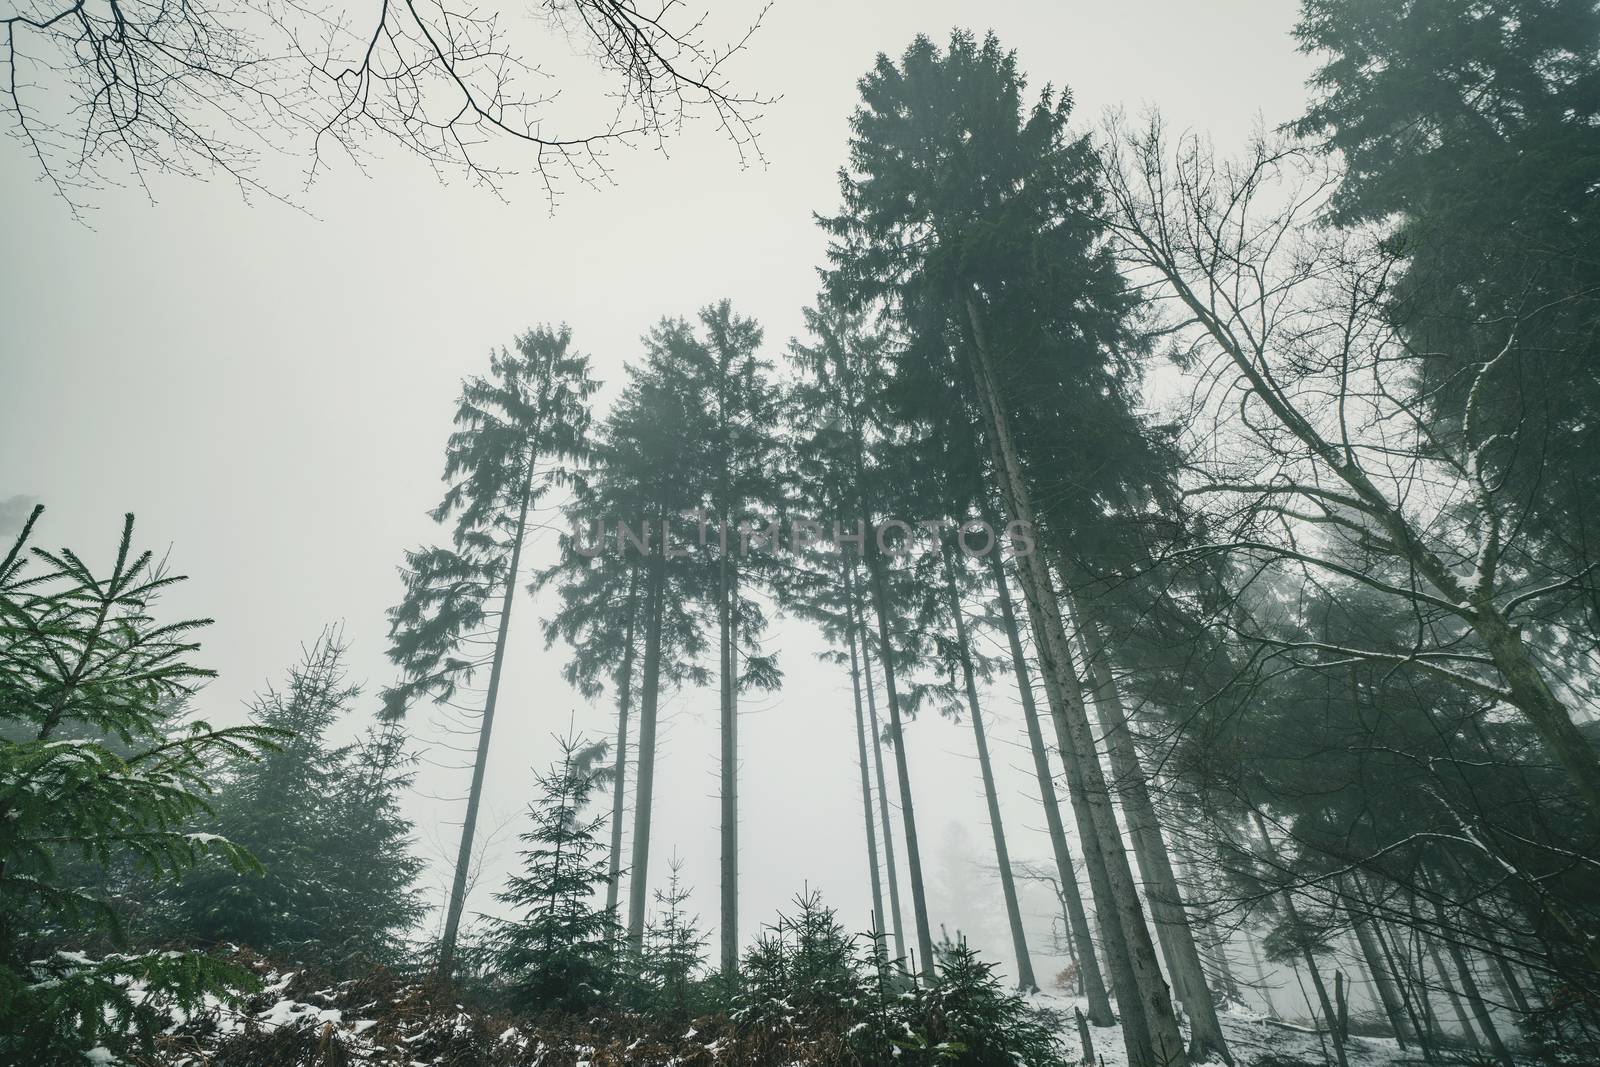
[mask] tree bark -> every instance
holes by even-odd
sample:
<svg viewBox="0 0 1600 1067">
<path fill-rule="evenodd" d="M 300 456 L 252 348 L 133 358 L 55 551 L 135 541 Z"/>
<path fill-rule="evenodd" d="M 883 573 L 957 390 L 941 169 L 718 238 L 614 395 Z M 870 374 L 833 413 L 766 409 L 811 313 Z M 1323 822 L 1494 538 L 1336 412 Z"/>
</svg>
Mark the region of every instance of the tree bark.
<svg viewBox="0 0 1600 1067">
<path fill-rule="evenodd" d="M 1449 934 L 1443 910 L 1436 898 L 1433 903 L 1433 910 L 1449 955 L 1454 966 L 1460 983 L 1461 993 L 1465 998 L 1479 1029 L 1493 1056 L 1507 1067 L 1512 1067 L 1513 1060 L 1496 1028 L 1461 945 Z"/>
<path fill-rule="evenodd" d="M 1032 685 L 1022 645 L 1003 560 L 996 546 L 989 556 L 1000 605 L 1002 624 L 1006 632 L 1034 763 L 1035 772 L 1057 869 L 1068 925 L 1068 935 L 1073 947 L 1083 992 L 1088 1004 L 1090 1022 L 1097 1026 L 1114 1025 L 1115 1019 L 1094 945 L 1064 827 Z"/>
<path fill-rule="evenodd" d="M 971 652 L 963 611 L 950 558 L 947 550 L 944 555 L 947 596 L 955 630 L 970 718 L 973 729 L 1003 896 L 1007 912 L 1017 969 L 1018 987 L 1025 991 L 1038 991 L 1022 921 L 1014 877 L 1011 867 L 994 777 L 975 681 Z"/>
<path fill-rule="evenodd" d="M 738 841 L 737 784 L 737 653 L 733 600 L 737 593 L 736 578 L 724 544 L 719 567 L 719 618 L 721 665 L 721 879 L 719 933 L 721 971 L 725 979 L 733 979 L 738 969 Z"/>
<path fill-rule="evenodd" d="M 879 938 L 883 935 L 885 919 L 876 834 L 861 687 L 862 680 L 857 638 L 854 591 L 851 570 L 846 559 L 843 573 L 847 610 L 846 632 L 850 658 L 850 672 L 853 692 L 859 769 L 872 899 L 872 933 Z M 886 823 L 885 834 L 889 831 Z"/>
<path fill-rule="evenodd" d="M 1364 913 L 1364 906 L 1351 907 L 1347 905 L 1359 946 L 1398 1045 L 1403 1050 L 1408 1049 L 1408 1036 L 1404 1008 L 1394 984 L 1389 975 L 1370 924 Z"/>
<path fill-rule="evenodd" d="M 664 545 L 652 552 L 646 603 L 647 621 L 640 723 L 638 767 L 627 929 L 628 944 L 636 959 L 642 951 L 648 886 L 648 871 L 661 654 L 661 631 L 665 594 L 665 565 L 662 556 Z"/>
<path fill-rule="evenodd" d="M 1104 861 L 1104 887 L 1094 885 L 1096 908 L 1104 927 L 1121 925 L 1122 951 L 1109 951 L 1130 1064 L 1154 1063 L 1178 1067 L 1188 1063 L 1181 1035 L 1121 839 L 1072 662 L 1070 647 L 1053 587 L 1042 559 L 1018 536 L 1019 571 L 1052 711 L 1067 742 L 1062 746 L 1075 806 L 1086 808 L 1085 849 L 1092 838 L 1098 845 Z M 996 477 L 1014 520 L 1028 531 L 1038 530 L 1034 509 L 995 381 L 980 314 L 971 293 L 965 299 L 972 341 L 968 348 L 980 406 L 996 455 Z"/>
<path fill-rule="evenodd" d="M 847 572 L 851 577 L 851 608 L 857 631 L 861 636 L 861 656 L 876 776 L 880 823 L 883 828 L 883 840 L 896 959 L 902 967 L 907 956 L 892 824 L 890 814 L 880 723 L 877 711 L 872 663 L 863 609 L 854 589 L 854 567 L 852 563 Z"/>
<path fill-rule="evenodd" d="M 904 833 L 921 972 L 930 981 L 936 976 L 936 970 L 915 819 L 900 706 L 896 684 L 886 578 L 863 489 L 859 505 L 865 540 L 864 550 L 876 615 L 880 654 L 879 661 L 883 669 L 901 801 L 902 827 Z"/>
<path fill-rule="evenodd" d="M 638 567 L 630 568 L 624 655 L 618 678 L 619 702 L 615 771 L 610 836 L 610 850 L 606 905 L 606 910 L 615 917 L 619 902 L 623 827 L 625 807 L 625 789 L 627 765 L 637 610 Z"/>
<path fill-rule="evenodd" d="M 1093 699 L 1106 744 L 1122 807 L 1161 943 L 1168 948 L 1168 962 L 1177 991 L 1191 1020 L 1189 1055 L 1200 1062 L 1213 1052 L 1229 1064 L 1233 1063 L 1215 1008 L 1153 801 L 1097 623 L 1070 592 L 1065 596 L 1077 623 Z"/>
<path fill-rule="evenodd" d="M 1310 974 L 1324 1020 L 1331 1034 L 1339 1067 L 1348 1067 L 1344 1036 L 1338 1026 L 1338 1018 L 1329 997 L 1314 956 L 1309 947 L 1302 947 L 1301 957 Z M 1264 820 L 1259 811 L 1253 811 L 1252 815 L 1269 859 L 1275 866 L 1281 866 L 1276 848 Z M 1299 930 L 1301 923 L 1292 896 L 1288 890 L 1281 890 L 1278 894 L 1288 919 Z"/>
<path fill-rule="evenodd" d="M 454 958 L 464 904 L 493 724 L 508 638 L 509 628 L 532 492 L 533 463 L 530 455 L 520 493 L 519 512 L 512 543 L 490 676 L 480 723 L 478 742 L 450 896 L 447 903 L 446 920 L 440 947 L 438 975 L 447 982 L 453 973 Z"/>
</svg>

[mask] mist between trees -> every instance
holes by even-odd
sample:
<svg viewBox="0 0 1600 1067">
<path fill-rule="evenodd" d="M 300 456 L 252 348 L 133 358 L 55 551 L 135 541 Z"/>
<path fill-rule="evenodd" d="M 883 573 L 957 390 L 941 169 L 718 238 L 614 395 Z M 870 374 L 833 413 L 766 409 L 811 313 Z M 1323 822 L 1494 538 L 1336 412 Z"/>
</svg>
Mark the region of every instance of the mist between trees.
<svg viewBox="0 0 1600 1067">
<path fill-rule="evenodd" d="M 1600 547 L 1600 8 L 1573 0 L 1305 0 L 1295 38 L 1319 62 L 1306 115 L 1230 156 L 1151 113 L 1080 125 L 1066 88 L 1034 89 L 994 35 L 920 36 L 861 76 L 835 202 L 816 215 L 828 248 L 800 335 L 777 344 L 726 299 L 648 326 L 609 406 L 568 325 L 534 325 L 460 384 L 432 540 L 405 553 L 386 641 L 394 675 L 371 702 L 346 675 L 344 633 L 325 630 L 235 729 L 207 725 L 197 655 L 206 620 L 169 620 L 159 599 L 179 578 L 122 527 L 109 570 L 41 545 L 42 509 L 32 509 L 0 569 L 0 1057 L 14 1062 L 968 1064 L 1600 1063 Z M 760 926 L 741 910 L 743 843 L 772 829 L 745 819 L 740 715 L 784 690 L 778 615 L 812 626 L 841 682 L 836 747 L 852 767 L 850 823 L 836 829 L 865 874 L 857 933 L 810 887 Z M 538 162 L 583 163 L 586 140 L 543 141 L 493 61 L 494 22 L 385 7 L 363 66 L 314 65 L 336 92 L 328 137 L 373 122 L 404 145 L 494 185 L 467 132 L 530 141 Z M 206 11 L 114 7 L 111 23 L 83 8 L 8 16 L 9 48 L 37 33 L 92 50 L 75 83 L 95 105 L 38 128 L 15 81 L 7 98 L 45 175 L 60 180 L 49 132 L 88 117 L 81 169 L 125 151 L 136 164 L 206 157 L 204 131 L 178 121 L 203 76 L 184 57 L 213 43 Z M 712 50 L 629 6 L 585 1 L 543 9 L 582 20 L 632 119 L 601 134 L 671 131 L 662 109 L 702 106 L 741 147 L 753 131 Z M 571 691 L 616 715 L 604 738 L 563 733 L 557 762 L 528 776 L 516 868 L 502 886 L 483 885 L 483 796 L 497 717 L 564 723 L 507 695 L 506 664 L 540 644 L 561 650 Z M 931 779 L 906 740 L 949 719 L 982 784 L 967 896 L 992 918 L 981 946 L 945 922 L 917 822 Z M 400 804 L 420 760 L 453 740 L 468 781 L 434 895 Z M 656 772 L 667 759 L 715 773 L 716 827 L 660 826 Z M 714 752 L 663 746 L 663 705 L 678 693 L 716 707 Z M 663 862 L 662 843 L 705 831 L 718 840 L 714 873 Z M 715 886 L 714 944 L 694 910 L 691 880 Z M 997 785 L 1012 750 L 1033 787 L 1022 797 Z M 417 81 L 443 80 L 459 109 L 436 114 Z M 233 109 L 259 99 L 244 75 L 223 79 Z M 364 726 L 353 745 L 332 743 L 339 722 Z M 1024 906 L 1048 885 L 1048 918 Z"/>
</svg>

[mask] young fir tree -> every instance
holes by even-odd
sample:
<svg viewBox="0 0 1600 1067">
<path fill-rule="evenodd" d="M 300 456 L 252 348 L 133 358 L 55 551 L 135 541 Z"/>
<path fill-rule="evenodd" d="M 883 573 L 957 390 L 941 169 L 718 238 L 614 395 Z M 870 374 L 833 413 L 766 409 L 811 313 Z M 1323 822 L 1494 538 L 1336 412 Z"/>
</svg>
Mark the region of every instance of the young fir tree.
<svg viewBox="0 0 1600 1067">
<path fill-rule="evenodd" d="M 684 885 L 681 876 L 682 861 L 675 856 L 669 863 L 668 887 L 654 891 L 658 915 L 647 925 L 644 954 L 639 962 L 640 972 L 653 1011 L 681 1019 L 693 1014 L 695 982 L 705 962 L 705 937 L 699 928 L 699 916 L 691 914 L 686 910 L 693 888 Z"/>
<path fill-rule="evenodd" d="M 586 817 L 584 810 L 596 789 L 604 783 L 606 746 L 568 737 L 561 741 L 562 759 L 536 778 L 539 796 L 528 808 L 533 827 L 523 834 L 522 867 L 495 898 L 514 909 L 514 918 L 495 920 L 490 937 L 493 965 L 521 1011 L 582 1010 L 602 1001 L 611 991 L 617 970 L 616 918 L 612 912 L 595 906 L 594 897 L 608 879 L 605 847 L 599 836 L 606 816 Z"/>
<path fill-rule="evenodd" d="M 183 579 L 163 572 L 150 553 L 133 550 L 133 515 L 127 515 L 111 572 L 98 574 L 72 550 L 29 549 L 28 542 L 42 508 L 37 508 L 0 563 L 0 1020 L 0 1061 L 48 1065 L 82 1063 L 86 1051 L 149 1051 L 152 1037 L 169 1023 L 163 1008 L 199 1009 L 207 994 L 231 1000 L 249 981 L 244 971 L 187 951 L 115 953 L 98 960 L 61 948 L 101 930 L 121 937 L 115 903 L 62 877 L 72 860 L 105 869 L 128 862 L 153 879 L 171 879 L 213 854 L 243 869 L 255 866 L 248 853 L 223 837 L 191 832 L 193 821 L 207 810 L 210 768 L 218 757 L 247 758 L 270 747 L 275 735 L 259 725 L 217 730 L 198 720 L 174 720 L 170 709 L 212 673 L 191 662 L 204 619 L 162 623 L 154 614 L 160 594 Z M 136 1000 L 129 989 L 140 982 L 144 997 Z"/>
<path fill-rule="evenodd" d="M 536 589 L 557 581 L 561 608 L 543 624 L 547 648 L 560 637 L 572 646 L 572 655 L 563 669 L 564 677 L 589 700 L 603 695 L 608 680 L 616 693 L 617 727 L 613 744 L 607 910 L 617 910 L 624 869 L 622 859 L 633 709 L 639 692 L 640 648 L 648 624 L 641 561 L 607 549 L 592 555 L 576 549 L 576 539 L 565 539 L 561 559 L 537 576 Z M 570 512 L 580 522 L 601 513 L 590 475 L 578 477 Z M 595 455 L 603 464 L 604 439 L 596 444 Z"/>
<path fill-rule="evenodd" d="M 462 683 L 487 663 L 489 677 L 478 725 L 478 740 L 438 958 L 440 976 L 450 976 L 463 911 L 485 770 L 508 644 L 513 601 L 522 573 L 522 557 L 532 506 L 570 476 L 565 464 L 585 455 L 590 417 L 588 400 L 598 385 L 590 376 L 588 357 L 570 351 L 571 332 L 541 326 L 518 338 L 514 350 L 491 355 L 490 375 L 465 379 L 446 458 L 447 493 L 433 515 L 438 522 L 453 518 L 452 549 L 436 548 L 408 553 L 405 598 L 391 613 L 391 658 L 402 670 L 402 681 L 385 693 L 386 714 L 396 719 L 420 696 L 447 703 Z M 489 625 L 495 630 L 491 653 L 475 657 L 464 649 Z M 498 609 L 489 605 L 498 593 Z"/>
<path fill-rule="evenodd" d="M 168 892 L 169 923 L 205 944 L 237 943 L 261 952 L 338 968 L 361 962 L 396 962 L 400 938 L 422 914 L 414 883 L 421 864 L 410 852 L 411 826 L 397 811 L 397 793 L 405 783 L 400 733 L 389 726 L 357 744 L 332 746 L 329 736 L 352 712 L 361 688 L 347 681 L 345 643 L 339 630 L 328 627 L 302 654 L 282 690 L 270 687 L 251 703 L 252 722 L 281 736 L 277 749 L 260 759 L 231 760 L 218 771 L 218 793 L 210 814 L 196 824 L 201 832 L 219 834 L 252 851 L 264 870 L 242 876 L 212 864 L 192 872 Z"/>
</svg>

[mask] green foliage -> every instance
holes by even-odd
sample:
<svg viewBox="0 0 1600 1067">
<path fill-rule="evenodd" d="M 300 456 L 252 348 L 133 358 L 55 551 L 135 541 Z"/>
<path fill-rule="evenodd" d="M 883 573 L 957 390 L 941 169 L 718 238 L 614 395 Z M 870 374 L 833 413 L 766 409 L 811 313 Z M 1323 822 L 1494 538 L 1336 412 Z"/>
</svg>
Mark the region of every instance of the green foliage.
<svg viewBox="0 0 1600 1067">
<path fill-rule="evenodd" d="M 355 744 L 333 747 L 326 735 L 350 714 L 361 689 L 345 680 L 346 646 L 338 630 L 326 629 L 290 670 L 286 687 L 259 693 L 252 706 L 253 722 L 283 735 L 277 750 L 258 760 L 231 760 L 219 770 L 219 795 L 200 827 L 249 849 L 265 868 L 242 877 L 213 863 L 191 872 L 166 893 L 174 929 L 205 944 L 236 943 L 260 951 L 332 968 L 399 960 L 402 937 L 424 911 L 414 884 L 422 865 L 410 852 L 411 826 L 398 812 L 398 794 L 411 779 L 402 734 L 391 724 L 382 725 Z"/>
<path fill-rule="evenodd" d="M 1591 251 L 1600 240 L 1600 200 L 1595 195 L 1595 175 L 1600 172 L 1600 8 L 1589 0 L 1305 0 L 1296 34 L 1303 50 L 1322 61 L 1311 81 L 1313 101 L 1296 129 L 1338 152 L 1345 165 L 1334 203 L 1340 223 L 1381 225 L 1402 262 L 1389 313 L 1405 334 L 1425 380 L 1420 395 L 1432 414 L 1431 431 L 1442 444 L 1481 449 L 1480 465 L 1494 474 L 1501 506 L 1517 508 L 1540 547 L 1519 563 L 1540 572 L 1556 563 L 1562 577 L 1578 577 L 1566 610 L 1587 613 L 1581 639 L 1588 641 L 1597 622 L 1593 581 L 1584 570 L 1594 557 L 1593 529 L 1600 518 L 1600 425 L 1591 417 L 1600 399 L 1595 340 L 1600 324 L 1600 267 Z M 1495 361 L 1484 388 L 1472 388 L 1490 359 Z M 1467 427 L 1466 406 L 1475 394 L 1477 411 Z"/>
<path fill-rule="evenodd" d="M 130 955 L 113 954 L 97 960 L 71 952 L 59 952 L 29 963 L 20 971 L 0 970 L 0 1057 L 5 1062 L 46 1067 L 84 1064 L 84 1049 L 151 1053 L 155 1037 L 169 1026 L 174 1015 L 194 1014 L 222 1003 L 237 1004 L 242 992 L 257 984 L 252 974 L 238 965 L 197 953 L 165 952 Z"/>
<path fill-rule="evenodd" d="M 38 956 L 48 944 L 102 929 L 119 936 L 118 915 L 104 896 L 64 875 L 127 865 L 151 879 L 170 879 L 212 855 L 240 871 L 259 868 L 250 853 L 224 837 L 192 832 L 194 821 L 208 813 L 211 772 L 217 759 L 254 759 L 283 735 L 259 725 L 217 730 L 200 721 L 172 719 L 172 707 L 210 673 L 189 662 L 203 619 L 162 624 L 152 615 L 158 595 L 181 579 L 165 574 L 148 553 L 133 552 L 133 516 L 127 515 L 111 574 L 101 578 L 72 550 L 23 552 L 39 515 L 37 509 L 0 566 L 0 996 L 0 1060 L 55 1063 L 105 1040 L 120 1048 L 128 1030 L 140 1039 L 144 1018 L 129 982 L 145 983 L 146 994 L 193 1004 L 204 994 L 228 995 L 228 974 L 209 960 L 182 953 L 115 956 L 96 963 L 75 955 Z"/>
<path fill-rule="evenodd" d="M 1067 1063 L 1059 1036 L 1065 1020 L 1032 1008 L 1019 995 L 1003 988 L 993 973 L 995 964 L 980 960 L 964 939 L 939 947 L 938 980 L 920 993 L 918 1009 L 923 1022 L 914 1039 L 916 1046 L 926 1050 L 930 1062 L 959 1064 L 963 1067 L 1010 1067 L 1018 1063 L 1038 1067 Z"/>
<path fill-rule="evenodd" d="M 898 1063 L 913 1067 L 958 1063 L 962 1067 L 1050 1067 L 1067 1062 L 1058 1035 L 1064 1021 L 1030 1006 L 1020 995 L 1004 989 L 994 975 L 994 964 L 981 961 L 964 940 L 939 945 L 936 980 L 920 985 L 889 962 L 880 934 L 863 940 L 848 935 L 816 892 L 796 896 L 793 911 L 765 929 L 746 955 L 742 970 L 744 985 L 735 998 L 731 1018 L 746 1047 L 780 1050 L 785 1062 L 852 1063 Z"/>
<path fill-rule="evenodd" d="M 746 954 L 741 969 L 744 984 L 737 1001 L 735 1019 L 745 1026 L 771 1026 L 789 1018 L 831 1011 L 853 1000 L 860 980 L 860 965 L 854 940 L 839 923 L 833 910 L 825 906 L 816 890 L 796 895 L 793 915 L 780 915 L 775 923 L 763 929 Z"/>
<path fill-rule="evenodd" d="M 514 350 L 491 354 L 490 374 L 465 379 L 446 453 L 446 492 L 432 516 L 440 523 L 454 518 L 450 547 L 428 546 L 406 553 L 404 597 L 391 611 L 390 659 L 402 670 L 402 680 L 383 694 L 385 716 L 398 720 L 418 698 L 446 703 L 486 660 L 487 654 L 474 656 L 463 649 L 496 619 L 487 605 L 495 592 L 518 579 L 508 573 L 511 559 L 523 538 L 529 509 L 573 476 L 571 465 L 589 455 L 590 398 L 599 385 L 591 376 L 588 356 L 571 351 L 571 329 L 539 327 L 517 338 Z"/>
<path fill-rule="evenodd" d="M 514 1005 L 523 1011 L 582 1010 L 600 1002 L 612 991 L 617 970 L 618 930 L 615 915 L 594 905 L 592 897 L 608 880 L 607 859 L 598 833 L 606 817 L 586 818 L 583 809 L 606 776 L 600 765 L 607 749 L 604 743 L 593 745 L 571 738 L 562 740 L 562 759 L 547 772 L 535 776 L 540 796 L 528 809 L 534 826 L 521 836 L 523 866 L 496 898 L 516 910 L 515 918 L 493 921 L 491 956 Z"/>
<path fill-rule="evenodd" d="M 705 963 L 705 936 L 699 928 L 699 917 L 688 913 L 687 906 L 692 890 L 684 885 L 681 878 L 681 861 L 675 858 L 670 862 L 668 887 L 654 891 L 658 914 L 646 926 L 642 957 L 638 962 L 637 980 L 645 994 L 641 999 L 652 1014 L 682 1019 L 693 1015 L 707 1000 L 697 980 Z"/>
</svg>

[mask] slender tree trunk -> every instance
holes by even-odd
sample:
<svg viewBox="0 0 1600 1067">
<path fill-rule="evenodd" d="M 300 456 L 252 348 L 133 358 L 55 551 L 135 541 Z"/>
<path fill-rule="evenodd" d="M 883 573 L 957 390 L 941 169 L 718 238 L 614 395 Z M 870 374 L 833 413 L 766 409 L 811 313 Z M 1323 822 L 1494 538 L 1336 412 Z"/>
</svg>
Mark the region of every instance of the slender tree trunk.
<svg viewBox="0 0 1600 1067">
<path fill-rule="evenodd" d="M 1147 894 L 1161 944 L 1168 948 L 1168 966 L 1191 1023 L 1189 1055 L 1200 1062 L 1213 1052 L 1231 1065 L 1232 1061 L 1215 1008 L 1156 811 L 1098 625 L 1070 593 L 1065 595 L 1076 621 L 1097 716 L 1100 721 L 1138 866 L 1147 888 Z"/>
<path fill-rule="evenodd" d="M 1007 913 L 1016 961 L 1018 986 L 1025 991 L 1036 991 L 1038 987 L 1027 944 L 999 806 L 993 771 L 979 703 L 966 624 L 950 558 L 947 550 L 944 555 L 947 595 L 956 633 L 964 684 L 980 767 L 1003 895 Z"/>
<path fill-rule="evenodd" d="M 719 931 L 721 971 L 725 979 L 733 979 L 738 967 L 738 838 L 737 787 L 737 655 L 733 602 L 738 593 L 736 577 L 725 547 L 720 559 L 719 618 L 721 661 L 721 882 Z"/>
<path fill-rule="evenodd" d="M 1498 982 L 1503 994 L 1514 1006 L 1519 1015 L 1525 1019 L 1531 1015 L 1531 1006 L 1509 962 L 1498 954 L 1491 959 L 1494 966 L 1494 975 L 1498 977 Z"/>
<path fill-rule="evenodd" d="M 869 510 L 863 497 L 860 504 L 866 546 L 865 552 L 876 613 L 880 652 L 879 660 L 883 669 L 901 801 L 902 825 L 904 833 L 921 972 L 930 981 L 936 974 L 930 925 L 928 916 L 901 713 L 896 684 L 886 582 L 882 558 L 878 552 Z"/>
<path fill-rule="evenodd" d="M 1068 926 L 1067 932 L 1072 946 L 1083 992 L 1089 1005 L 1089 1021 L 1097 1026 L 1114 1025 L 1115 1019 L 1095 949 L 1063 823 L 1037 707 L 1009 589 L 1009 583 L 998 545 L 988 554 L 1000 604 L 1002 626 L 1006 632 L 1049 835 L 1056 864 Z M 996 522 L 991 514 L 991 527 Z"/>
<path fill-rule="evenodd" d="M 1324 1021 L 1332 1036 L 1338 1067 L 1347 1067 L 1348 1062 L 1345 1047 L 1345 1040 L 1314 956 L 1308 946 L 1301 951 L 1302 960 L 1310 974 Z M 1264 820 L 1258 810 L 1252 813 L 1268 857 L 1275 866 L 1281 866 L 1276 849 Z M 1297 929 L 1302 926 L 1291 892 L 1282 889 L 1278 894 L 1290 923 Z"/>
<path fill-rule="evenodd" d="M 1413 944 L 1405 953 L 1405 971 L 1414 998 L 1417 1002 L 1422 1024 L 1422 1030 L 1427 1036 L 1424 1046 L 1425 1053 L 1429 1047 L 1442 1048 L 1445 1035 L 1433 1002 L 1423 958 L 1423 949 L 1420 938 L 1413 927 L 1411 933 Z"/>
<path fill-rule="evenodd" d="M 1458 1023 L 1466 1039 L 1473 1047 L 1481 1049 L 1483 1044 L 1478 1035 L 1475 1027 L 1453 984 L 1449 979 L 1448 973 L 1439 954 L 1437 945 L 1432 938 L 1425 938 L 1429 955 L 1438 978 L 1439 984 L 1444 992 Z"/>
<path fill-rule="evenodd" d="M 638 567 L 633 565 L 630 569 L 624 656 L 617 680 L 619 700 L 615 771 L 610 836 L 610 849 L 606 909 L 614 918 L 619 902 L 622 845 L 633 672 L 635 652 L 635 628 L 637 615 Z"/>
<path fill-rule="evenodd" d="M 440 946 L 438 973 L 441 979 L 448 981 L 453 973 L 454 959 L 465 898 L 493 724 L 506 650 L 512 609 L 520 568 L 520 561 L 531 499 L 533 464 L 530 455 L 520 494 L 519 511 L 512 542 L 490 675 L 480 727 L 477 747 L 450 896 L 447 905 L 445 926 Z"/>
<path fill-rule="evenodd" d="M 1360 875 L 1355 875 L 1349 880 L 1365 913 L 1374 917 L 1369 923 L 1370 933 L 1378 948 L 1387 972 L 1392 976 L 1396 992 L 1405 1011 L 1412 1033 L 1425 1061 L 1432 1063 L 1436 1058 L 1437 1035 L 1432 1028 L 1426 1005 L 1418 1005 L 1418 987 L 1407 958 L 1402 965 L 1391 944 L 1392 935 L 1376 912 L 1368 888 Z"/>
<path fill-rule="evenodd" d="M 853 584 L 847 559 L 843 571 L 848 617 L 846 624 L 846 633 L 850 656 L 850 672 L 853 692 L 859 769 L 872 899 L 872 933 L 880 938 L 883 934 L 885 919 L 872 798 L 871 775 L 869 767 L 861 686 L 862 680 L 858 649 Z"/>
<path fill-rule="evenodd" d="M 1218 931 L 1208 914 L 1202 913 L 1197 919 L 1205 945 L 1209 948 L 1225 996 L 1234 1003 L 1242 1003 L 1241 991 L 1228 954 L 1228 939 Z M 1181 847 L 1175 845 L 1168 850 L 1182 885 L 1195 886 L 1199 884 L 1191 857 L 1187 857 Z"/>
<path fill-rule="evenodd" d="M 1268 1017 L 1276 1019 L 1279 1015 L 1272 993 L 1273 987 L 1264 969 L 1263 961 L 1255 937 L 1246 929 L 1244 933 L 1246 943 L 1250 953 Z"/>
<path fill-rule="evenodd" d="M 883 828 L 883 840 L 896 959 L 903 962 L 907 957 L 894 844 L 893 825 L 891 821 L 880 723 L 877 711 L 870 645 L 866 629 L 864 611 L 854 588 L 854 564 L 847 567 L 852 615 L 857 631 L 862 636 L 860 649 L 875 767 L 880 821 Z"/>
<path fill-rule="evenodd" d="M 1408 1036 L 1404 1010 L 1399 995 L 1385 967 L 1380 950 L 1370 924 L 1364 913 L 1364 906 L 1347 907 L 1362 954 L 1377 991 L 1380 1002 L 1399 1046 L 1404 1051 L 1408 1046 Z"/>
<path fill-rule="evenodd" d="M 1494 1024 L 1487 1005 L 1484 1001 L 1463 949 L 1454 937 L 1450 937 L 1442 907 L 1436 898 L 1433 902 L 1434 916 L 1439 925 L 1446 950 L 1455 968 L 1460 985 L 1461 995 L 1465 998 L 1484 1040 L 1495 1058 L 1507 1067 L 1511 1067 L 1513 1061 Z"/>
<path fill-rule="evenodd" d="M 1014 520 L 1029 532 L 1027 544 L 1018 536 L 1019 571 L 1053 715 L 1067 742 L 1062 746 L 1075 806 L 1087 808 L 1085 850 L 1091 838 L 1098 844 L 1104 865 L 1104 888 L 1092 884 L 1103 927 L 1121 925 L 1121 951 L 1108 946 L 1130 1064 L 1155 1063 L 1168 1067 L 1180 1067 L 1188 1062 L 1168 989 L 1162 975 L 1116 821 L 1073 666 L 1070 647 L 1052 584 L 1042 558 L 1032 550 L 1031 533 L 1039 528 L 995 379 L 976 300 L 968 293 L 965 302 L 974 342 L 969 347 L 980 404 L 996 455 L 996 474 Z"/>
<path fill-rule="evenodd" d="M 665 593 L 665 566 L 661 553 L 664 545 L 652 553 L 649 562 L 649 584 L 646 603 L 647 622 L 640 721 L 638 766 L 627 929 L 629 947 L 636 958 L 642 952 L 648 884 L 648 872 L 661 655 L 661 632 Z"/>
</svg>

